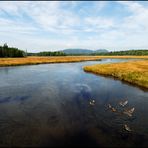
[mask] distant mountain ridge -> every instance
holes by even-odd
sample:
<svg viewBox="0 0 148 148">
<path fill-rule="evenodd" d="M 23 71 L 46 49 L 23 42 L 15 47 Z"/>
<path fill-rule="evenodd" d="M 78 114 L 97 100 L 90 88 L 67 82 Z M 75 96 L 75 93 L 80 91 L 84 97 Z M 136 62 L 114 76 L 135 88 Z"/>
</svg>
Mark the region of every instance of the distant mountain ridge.
<svg viewBox="0 0 148 148">
<path fill-rule="evenodd" d="M 106 49 L 99 49 L 94 51 L 96 53 L 106 53 L 110 52 Z"/>
<path fill-rule="evenodd" d="M 93 50 L 87 49 L 65 49 L 61 51 L 64 52 L 66 54 L 86 54 L 99 53 L 108 53 L 108 50 L 104 49 Z"/>
</svg>

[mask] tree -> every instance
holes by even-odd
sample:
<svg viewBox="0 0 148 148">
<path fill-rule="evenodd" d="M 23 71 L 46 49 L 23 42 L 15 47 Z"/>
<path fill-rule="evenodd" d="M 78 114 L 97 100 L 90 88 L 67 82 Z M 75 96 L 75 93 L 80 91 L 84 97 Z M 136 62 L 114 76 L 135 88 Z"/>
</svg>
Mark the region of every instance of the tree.
<svg viewBox="0 0 148 148">
<path fill-rule="evenodd" d="M 25 52 L 21 50 L 20 50 L 17 48 L 12 47 L 8 47 L 7 43 L 6 43 L 2 46 L 0 46 L 0 57 L 24 57 L 25 56 Z"/>
<path fill-rule="evenodd" d="M 8 47 L 7 43 L 4 43 L 3 48 L 4 49 L 8 49 Z"/>
</svg>

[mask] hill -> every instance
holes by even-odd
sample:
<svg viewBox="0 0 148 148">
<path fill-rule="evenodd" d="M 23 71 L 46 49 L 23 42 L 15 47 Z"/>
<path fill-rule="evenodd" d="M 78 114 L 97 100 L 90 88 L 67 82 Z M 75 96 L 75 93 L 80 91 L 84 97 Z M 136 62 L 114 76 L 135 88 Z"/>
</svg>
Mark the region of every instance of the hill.
<svg viewBox="0 0 148 148">
<path fill-rule="evenodd" d="M 108 50 L 104 49 L 97 49 L 99 50 L 95 50 L 94 53 L 108 53 Z"/>
<path fill-rule="evenodd" d="M 105 49 L 100 49 L 93 51 L 95 50 L 85 49 L 65 49 L 61 51 L 65 53 L 65 54 L 72 55 L 79 55 L 77 54 L 83 55 L 87 54 L 100 53 L 105 53 L 109 52 Z"/>
</svg>

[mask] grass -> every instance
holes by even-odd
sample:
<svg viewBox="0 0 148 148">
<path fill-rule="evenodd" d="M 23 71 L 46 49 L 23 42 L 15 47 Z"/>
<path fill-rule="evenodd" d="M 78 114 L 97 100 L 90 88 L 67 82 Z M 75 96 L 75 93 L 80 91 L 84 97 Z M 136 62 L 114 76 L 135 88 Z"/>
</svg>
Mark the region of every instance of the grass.
<svg viewBox="0 0 148 148">
<path fill-rule="evenodd" d="M 84 67 L 84 71 L 102 75 L 115 77 L 121 80 L 123 80 L 133 84 L 147 88 L 148 88 L 148 60 L 139 60 L 137 61 L 132 61 L 119 63 L 105 64 L 98 64 Z"/>
<path fill-rule="evenodd" d="M 36 57 L 30 56 L 32 57 L 20 58 L 0 58 L 0 67 L 5 66 L 12 66 L 27 65 L 41 64 L 54 63 L 61 63 L 76 62 L 88 61 L 95 60 L 100 60 L 98 56 L 66 56 L 54 57 L 56 56 L 52 57 Z"/>
<path fill-rule="evenodd" d="M 21 58 L 0 58 L 0 67 L 5 66 L 11 66 L 28 65 L 40 64 L 55 63 L 64 63 L 75 62 L 90 61 L 102 59 L 107 58 L 127 58 L 125 59 L 132 58 L 148 58 L 148 56 L 66 56 L 54 57 L 56 56 L 50 57 L 41 57 L 29 56 L 31 57 Z"/>
</svg>

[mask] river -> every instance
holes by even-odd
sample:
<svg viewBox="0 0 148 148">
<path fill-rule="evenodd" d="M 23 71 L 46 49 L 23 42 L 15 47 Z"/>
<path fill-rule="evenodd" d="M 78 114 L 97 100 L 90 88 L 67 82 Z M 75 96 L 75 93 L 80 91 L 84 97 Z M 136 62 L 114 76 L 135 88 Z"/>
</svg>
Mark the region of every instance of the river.
<svg viewBox="0 0 148 148">
<path fill-rule="evenodd" d="M 38 65 L 3 67 L 0 68 L 0 146 L 37 146 L 41 147 L 50 146 L 106 146 L 148 146 L 148 91 L 118 80 L 88 73 L 83 71 L 83 66 L 95 64 L 118 62 L 127 61 L 124 59 L 105 59 L 101 61 L 91 61 L 75 63 L 44 64 Z M 122 113 L 127 108 L 133 108 L 134 106 L 135 110 L 132 117 L 130 117 Z M 119 106 L 119 102 L 123 100 L 128 100 L 128 104 L 124 107 Z M 108 108 L 108 104 L 110 104 L 116 108 L 118 112 L 113 112 Z M 125 130 L 124 127 L 125 123 L 131 128 L 131 132 Z M 95 105 L 90 105 L 90 100 L 95 100 Z"/>
</svg>

